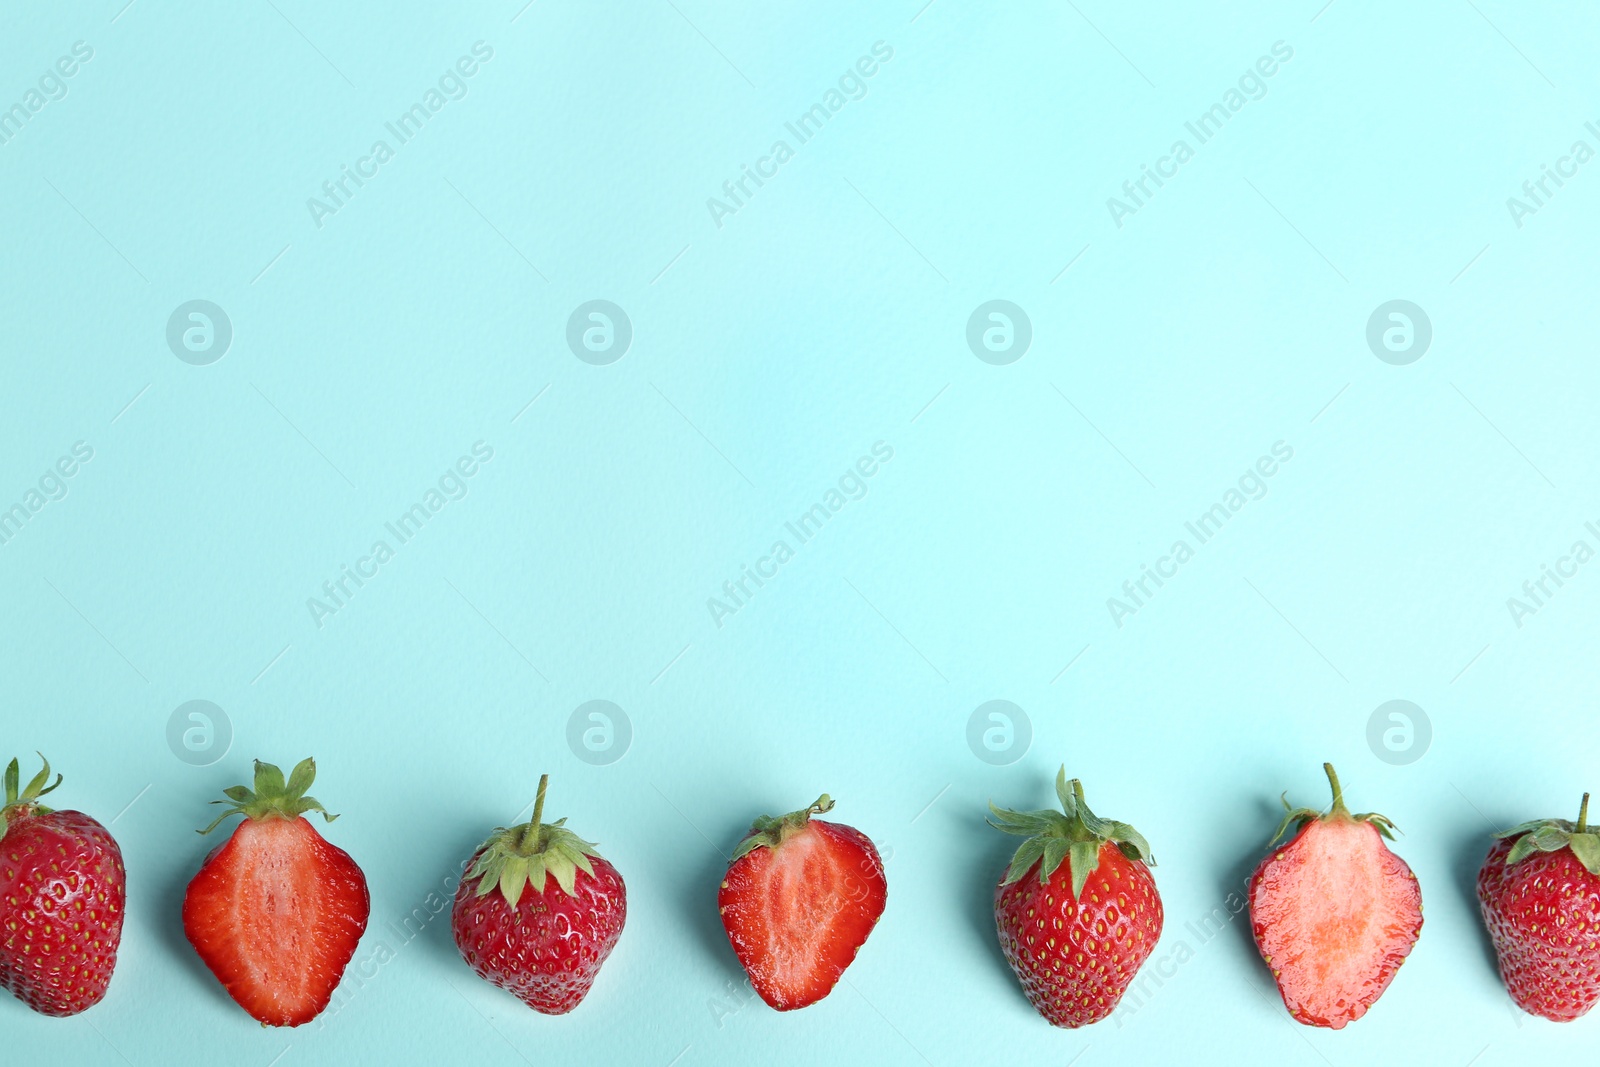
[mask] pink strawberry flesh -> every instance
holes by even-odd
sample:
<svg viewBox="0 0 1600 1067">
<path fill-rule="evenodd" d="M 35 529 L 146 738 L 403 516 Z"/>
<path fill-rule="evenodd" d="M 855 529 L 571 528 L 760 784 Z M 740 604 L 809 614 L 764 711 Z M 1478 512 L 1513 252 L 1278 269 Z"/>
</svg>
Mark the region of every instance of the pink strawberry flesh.
<svg viewBox="0 0 1600 1067">
<path fill-rule="evenodd" d="M 1387 847 L 1376 824 L 1335 809 L 1330 815 L 1308 819 L 1291 842 L 1275 849 L 1257 868 L 1250 886 L 1250 912 L 1255 938 L 1292 1016 L 1299 1022 L 1337 1029 L 1361 1017 L 1382 994 L 1418 939 L 1422 922 L 1420 888 L 1408 865 Z"/>
</svg>

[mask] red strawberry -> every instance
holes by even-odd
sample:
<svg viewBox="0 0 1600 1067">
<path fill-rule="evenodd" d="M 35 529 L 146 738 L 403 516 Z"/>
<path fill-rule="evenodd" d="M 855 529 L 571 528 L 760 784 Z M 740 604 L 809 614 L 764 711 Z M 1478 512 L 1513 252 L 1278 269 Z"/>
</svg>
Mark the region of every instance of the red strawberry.
<svg viewBox="0 0 1600 1067">
<path fill-rule="evenodd" d="M 0 984 L 37 1012 L 52 1016 L 72 1016 L 98 1003 L 106 993 L 116 961 L 125 911 L 125 874 L 119 847 L 106 828 L 96 820 L 78 811 L 53 811 L 37 801 L 60 785 L 61 777 L 49 784 L 50 768 L 42 756 L 43 768 L 20 792 L 19 764 L 14 758 L 4 771 L 4 806 L 0 808 Z"/>
<path fill-rule="evenodd" d="M 1584 794 L 1577 823 L 1551 819 L 1525 823 L 1499 834 L 1478 876 L 1478 892 L 1484 918 L 1498 956 L 1500 973 L 1514 1001 L 1527 1012 L 1556 1021 L 1572 1021 L 1589 1011 L 1600 997 L 1600 837 L 1587 827 L 1588 794 Z"/>
<path fill-rule="evenodd" d="M 1381 814 L 1351 814 L 1345 805 L 1340 784 L 1331 764 L 1323 764 L 1333 792 L 1333 805 L 1326 815 L 1308 808 L 1289 809 L 1272 840 L 1275 845 L 1292 823 L 1300 823 L 1294 839 L 1264 858 L 1253 874 L 1249 888 L 1249 907 L 1254 937 L 1292 1017 L 1305 1024 L 1338 1029 L 1363 1016 L 1386 989 L 1418 939 L 1423 920 L 1420 888 L 1409 866 L 1385 845 L 1383 838 L 1392 838 L 1393 823 Z"/>
<path fill-rule="evenodd" d="M 508 991 L 540 1013 L 555 1015 L 572 1011 L 586 997 L 601 967 L 618 942 L 626 919 L 626 894 L 622 876 L 590 845 L 565 827 L 565 817 L 550 824 L 540 823 L 549 775 L 540 778 L 531 822 L 514 827 L 497 829 L 474 854 L 469 871 L 457 890 L 452 913 L 452 931 L 460 954 L 480 977 Z"/>
<path fill-rule="evenodd" d="M 254 791 L 238 785 L 225 790 L 231 806 L 201 833 L 208 833 L 233 814 L 246 816 L 226 843 L 211 852 L 186 891 L 182 915 L 186 937 L 235 1001 L 263 1025 L 298 1026 L 310 1021 L 326 1008 L 365 930 L 370 908 L 365 876 L 347 853 L 325 841 L 302 814 L 317 811 L 330 823 L 333 819 L 314 798 L 305 795 L 315 776 L 314 760 L 306 759 L 294 768 L 287 783 L 278 767 L 255 761 Z"/>
<path fill-rule="evenodd" d="M 809 807 L 780 817 L 760 816 L 735 850 L 717 897 L 726 934 L 755 991 L 773 1008 L 784 1011 L 806 1007 L 829 994 L 875 926 L 885 907 L 886 883 L 882 862 L 872 841 L 853 827 L 810 818 L 831 810 L 834 802 L 826 793 Z"/>
<path fill-rule="evenodd" d="M 1066 780 L 1063 766 L 1057 774 L 1056 791 L 1064 813 L 1049 810 L 1019 812 L 990 807 L 999 830 L 1026 837 L 995 890 L 995 919 L 1002 950 L 1034 1008 L 1056 1027 L 1077 1028 L 1102 1020 L 1111 1014 L 1160 938 L 1164 917 L 1162 902 L 1149 868 L 1154 863 L 1147 841 L 1129 825 L 1096 817 L 1086 805 L 1080 780 Z"/>
</svg>

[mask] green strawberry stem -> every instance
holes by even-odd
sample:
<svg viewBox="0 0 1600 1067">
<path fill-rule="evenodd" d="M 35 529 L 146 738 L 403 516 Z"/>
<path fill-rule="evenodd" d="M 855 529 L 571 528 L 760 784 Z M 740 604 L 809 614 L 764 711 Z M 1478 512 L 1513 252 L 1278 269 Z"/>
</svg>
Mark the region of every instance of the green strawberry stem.
<svg viewBox="0 0 1600 1067">
<path fill-rule="evenodd" d="M 1020 881 L 1037 865 L 1041 883 L 1047 883 L 1065 861 L 1068 865 L 1074 899 L 1079 897 L 1090 875 L 1098 868 L 1100 848 L 1108 842 L 1115 844 L 1128 859 L 1155 865 L 1148 842 L 1130 825 L 1096 816 L 1085 803 L 1082 782 L 1076 779 L 1068 781 L 1061 766 L 1054 786 L 1063 811 L 1047 810 L 1020 812 L 989 806 L 995 820 L 990 823 L 1001 831 L 1027 838 L 1016 850 L 1002 884 L 1009 885 Z"/>
<path fill-rule="evenodd" d="M 1496 839 L 1515 839 L 1505 859 L 1506 866 L 1513 866 L 1538 853 L 1555 853 L 1567 848 L 1589 873 L 1600 876 L 1600 836 L 1587 826 L 1587 811 L 1590 794 L 1584 793 L 1577 822 L 1573 823 L 1560 819 L 1544 819 L 1527 822 L 1495 834 Z"/>
<path fill-rule="evenodd" d="M 519 847 L 522 851 L 530 853 L 537 849 L 538 835 L 550 776 L 546 773 L 541 775 L 537 789 L 536 798 L 530 822 L 525 828 L 519 843 Z"/>
<path fill-rule="evenodd" d="M 1330 815 L 1337 815 L 1350 816 L 1344 800 L 1341 786 L 1333 765 L 1325 762 L 1323 767 L 1331 787 L 1333 799 Z"/>
<path fill-rule="evenodd" d="M 236 785 L 223 790 L 228 800 L 212 800 L 212 804 L 224 804 L 228 807 L 209 825 L 197 833 L 208 834 L 230 817 L 237 814 L 253 820 L 275 817 L 297 818 L 308 812 L 318 812 L 330 823 L 339 816 L 327 812 L 314 797 L 306 795 L 314 780 L 316 771 L 314 759 L 308 757 L 294 767 L 287 781 L 279 767 L 254 760 L 254 789 Z"/>
<path fill-rule="evenodd" d="M 594 872 L 590 857 L 600 858 L 594 846 L 564 827 L 565 817 L 547 825 L 541 822 L 548 786 L 549 774 L 540 777 L 531 820 L 519 826 L 497 828 L 481 846 L 466 877 L 467 882 L 477 881 L 477 897 L 483 897 L 497 889 L 511 908 L 515 910 L 526 887 L 541 895 L 545 890 L 548 876 L 553 876 L 559 888 L 569 896 L 576 896 L 576 876 L 579 869 L 593 878 Z"/>
<path fill-rule="evenodd" d="M 42 761 L 42 768 L 24 788 L 20 782 L 20 768 L 18 760 L 14 758 L 10 761 L 4 773 L 4 800 L 0 807 L 0 838 L 4 837 L 8 829 L 10 818 L 18 814 L 49 814 L 52 810 L 38 803 L 39 798 L 51 792 L 61 784 L 62 778 L 58 773 L 54 782 L 50 782 L 50 765 L 41 753 L 36 753 Z"/>
<path fill-rule="evenodd" d="M 1333 799 L 1331 807 L 1325 812 L 1303 807 L 1296 808 L 1289 805 L 1286 794 L 1281 798 L 1286 812 L 1268 846 L 1276 844 L 1293 824 L 1298 831 L 1311 821 L 1341 819 L 1369 823 L 1384 837 L 1393 839 L 1394 823 L 1385 816 L 1375 813 L 1351 813 L 1344 800 L 1342 786 L 1331 763 L 1324 762 L 1323 768 L 1330 784 Z"/>
<path fill-rule="evenodd" d="M 831 811 L 835 803 L 829 794 L 824 793 L 808 807 L 780 816 L 762 815 L 753 820 L 750 832 L 737 845 L 732 855 L 730 863 L 739 859 L 759 847 L 776 848 L 805 827 L 811 817 Z"/>
</svg>

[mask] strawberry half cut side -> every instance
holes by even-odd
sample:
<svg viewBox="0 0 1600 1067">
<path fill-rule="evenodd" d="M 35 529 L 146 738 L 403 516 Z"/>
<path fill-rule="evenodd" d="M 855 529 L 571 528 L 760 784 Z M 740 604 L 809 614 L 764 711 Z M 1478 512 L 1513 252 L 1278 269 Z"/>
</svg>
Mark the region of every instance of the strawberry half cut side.
<svg viewBox="0 0 1600 1067">
<path fill-rule="evenodd" d="M 1306 1024 L 1337 1029 L 1363 1016 L 1386 989 L 1418 940 L 1422 923 L 1421 891 L 1409 866 L 1384 843 L 1392 838 L 1393 822 L 1375 813 L 1351 814 L 1332 764 L 1323 764 L 1333 793 L 1333 804 L 1325 814 L 1308 808 L 1289 808 L 1272 841 L 1274 846 L 1293 824 L 1299 827 L 1291 842 L 1273 849 L 1253 873 L 1249 893 L 1253 935 L 1293 1019 Z"/>
<path fill-rule="evenodd" d="M 309 758 L 295 767 L 287 782 L 278 767 L 256 761 L 253 790 L 240 785 L 225 790 L 228 807 L 203 833 L 208 833 L 233 814 L 245 816 L 228 841 L 212 852 L 188 887 L 183 905 L 184 931 L 201 958 L 235 1001 L 263 1025 L 298 1026 L 312 1020 L 327 1007 L 366 927 L 371 905 L 363 872 L 347 853 L 326 841 L 303 815 L 312 811 L 334 820 L 307 791 L 315 776 L 315 763 Z"/>
<path fill-rule="evenodd" d="M 737 848 L 718 893 L 719 910 L 731 944 L 757 993 L 772 1007 L 783 1012 L 808 1006 L 830 993 L 881 917 L 886 903 L 886 882 L 881 859 L 871 840 L 855 828 L 814 818 L 831 810 L 833 801 L 826 793 L 811 806 L 779 817 L 760 816 Z"/>
</svg>

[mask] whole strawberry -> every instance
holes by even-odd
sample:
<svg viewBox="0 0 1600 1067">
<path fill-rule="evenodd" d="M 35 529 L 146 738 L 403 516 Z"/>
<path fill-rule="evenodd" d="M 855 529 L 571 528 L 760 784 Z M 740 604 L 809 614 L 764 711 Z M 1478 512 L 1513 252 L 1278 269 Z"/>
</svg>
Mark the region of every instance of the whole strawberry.
<svg viewBox="0 0 1600 1067">
<path fill-rule="evenodd" d="M 245 816 L 226 842 L 210 853 L 187 888 L 181 918 L 186 936 L 203 961 L 237 1003 L 262 1025 L 299 1026 L 312 1020 L 327 1007 L 367 925 L 370 903 L 364 874 L 347 853 L 326 841 L 303 815 L 314 811 L 334 821 L 315 798 L 305 795 L 315 777 L 315 762 L 309 758 L 294 767 L 287 783 L 278 767 L 255 761 L 254 790 L 239 785 L 225 790 L 229 807 L 201 834 L 209 833 L 233 814 Z"/>
<path fill-rule="evenodd" d="M 1249 885 L 1249 909 L 1254 937 L 1293 1019 L 1304 1024 L 1337 1029 L 1363 1016 L 1386 989 L 1418 940 L 1423 921 L 1420 888 L 1409 866 L 1386 846 L 1383 838 L 1392 838 L 1392 821 L 1375 813 L 1351 814 L 1345 804 L 1340 784 L 1331 764 L 1324 764 L 1334 800 L 1327 814 L 1307 808 L 1289 809 L 1272 840 L 1274 845 L 1294 822 L 1300 825 L 1294 838 L 1262 859 Z"/>
<path fill-rule="evenodd" d="M 831 810 L 835 803 L 826 793 L 809 807 L 778 817 L 760 816 L 736 848 L 718 892 L 719 911 L 730 942 L 754 989 L 768 1005 L 781 1012 L 802 1008 L 828 996 L 883 914 L 886 902 L 886 880 L 880 855 L 870 839 L 853 827 L 812 818 Z"/>
<path fill-rule="evenodd" d="M 531 822 L 496 830 L 474 854 L 469 871 L 457 890 L 452 913 L 452 931 L 460 954 L 480 977 L 511 993 L 538 1012 L 554 1015 L 570 1012 L 584 999 L 621 935 L 626 917 L 626 892 L 621 874 L 586 842 L 565 827 L 566 818 L 547 824 L 541 822 L 548 782 L 548 774 L 540 778 Z"/>
<path fill-rule="evenodd" d="M 1098 1022 L 1111 1014 L 1160 938 L 1165 912 L 1149 867 L 1154 863 L 1147 840 L 1129 825 L 1096 817 L 1085 803 L 1081 781 L 1066 779 L 1063 765 L 1055 782 L 1062 809 L 1017 812 L 990 806 L 996 828 L 1025 838 L 995 890 L 995 919 L 1002 951 L 1035 1009 L 1056 1027 L 1075 1028 Z"/>
<path fill-rule="evenodd" d="M 126 883 L 119 847 L 103 824 L 78 811 L 53 811 L 37 802 L 61 783 L 60 775 L 50 784 L 50 766 L 42 757 L 43 769 L 20 791 L 19 763 L 13 758 L 4 772 L 4 805 L 0 809 L 0 984 L 38 1013 L 61 1017 L 80 1013 L 103 999 L 113 973 L 123 925 Z"/>
<path fill-rule="evenodd" d="M 1524 1011 L 1555 1021 L 1570 1021 L 1587 1013 L 1600 997 L 1600 838 L 1587 827 L 1588 793 L 1585 793 L 1576 823 L 1555 819 L 1531 821 L 1498 834 L 1478 877 L 1478 893 L 1485 921 L 1497 954 L 1500 972 L 1512 998 Z"/>
</svg>

